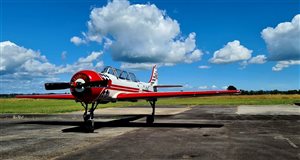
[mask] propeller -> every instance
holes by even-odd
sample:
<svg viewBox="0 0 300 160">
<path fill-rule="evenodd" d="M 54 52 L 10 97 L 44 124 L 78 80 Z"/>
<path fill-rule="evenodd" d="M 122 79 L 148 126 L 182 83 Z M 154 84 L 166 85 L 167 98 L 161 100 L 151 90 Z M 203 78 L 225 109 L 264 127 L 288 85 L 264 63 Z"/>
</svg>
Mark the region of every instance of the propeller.
<svg viewBox="0 0 300 160">
<path fill-rule="evenodd" d="M 61 82 L 49 83 L 45 83 L 45 89 L 48 90 L 54 90 L 67 89 L 72 87 L 76 88 L 89 87 L 100 87 L 102 83 L 101 82 L 103 81 L 94 81 L 92 82 L 87 82 L 83 83 L 79 82 L 76 82 L 73 84 L 66 82 Z"/>
<path fill-rule="evenodd" d="M 48 90 L 56 90 L 63 89 L 67 89 L 71 87 L 70 83 L 64 82 L 57 82 L 53 83 L 45 83 L 45 89 Z"/>
</svg>

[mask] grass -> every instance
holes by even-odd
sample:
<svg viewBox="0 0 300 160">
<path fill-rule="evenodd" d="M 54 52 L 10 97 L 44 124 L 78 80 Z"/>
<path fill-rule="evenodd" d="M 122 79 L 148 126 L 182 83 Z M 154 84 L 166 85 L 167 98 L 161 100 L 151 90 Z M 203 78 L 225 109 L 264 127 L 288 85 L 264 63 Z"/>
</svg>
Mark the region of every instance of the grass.
<svg viewBox="0 0 300 160">
<path fill-rule="evenodd" d="M 296 102 L 300 102 L 300 95 L 233 95 L 231 96 L 225 96 L 203 97 L 179 98 L 175 98 L 159 99 L 156 105 L 263 105 L 286 104 L 292 104 Z M 62 113 L 83 110 L 82 106 L 78 103 L 76 103 L 72 100 L 56 100 L 34 99 L 28 99 L 6 98 L 0 98 L 0 113 Z M 103 104 L 100 105 L 101 108 L 113 107 L 150 105 L 146 101 L 142 100 L 135 103 L 131 102 L 122 102 Z"/>
</svg>

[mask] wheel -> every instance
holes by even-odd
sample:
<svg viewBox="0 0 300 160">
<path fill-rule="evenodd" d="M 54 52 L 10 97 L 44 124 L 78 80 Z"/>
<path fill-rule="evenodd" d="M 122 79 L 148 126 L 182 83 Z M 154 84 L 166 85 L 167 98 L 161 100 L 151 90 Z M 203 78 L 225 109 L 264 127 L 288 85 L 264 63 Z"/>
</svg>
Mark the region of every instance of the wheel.
<svg viewBox="0 0 300 160">
<path fill-rule="evenodd" d="M 94 131 L 94 120 L 90 119 L 88 121 L 87 119 L 84 123 L 84 126 L 87 133 L 93 133 Z"/>
<path fill-rule="evenodd" d="M 84 122 L 85 121 L 87 121 L 92 118 L 89 117 L 91 117 L 90 114 L 87 114 L 83 115 Z"/>
<path fill-rule="evenodd" d="M 151 116 L 147 116 L 146 121 L 147 124 L 153 124 L 154 120 L 154 116 L 150 115 Z"/>
</svg>

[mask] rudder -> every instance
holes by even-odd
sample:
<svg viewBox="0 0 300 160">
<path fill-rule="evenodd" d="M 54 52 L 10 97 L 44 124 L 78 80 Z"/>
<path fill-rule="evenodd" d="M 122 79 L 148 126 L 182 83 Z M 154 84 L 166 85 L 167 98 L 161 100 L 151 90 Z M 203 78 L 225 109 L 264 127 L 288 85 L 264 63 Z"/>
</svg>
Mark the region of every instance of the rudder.
<svg viewBox="0 0 300 160">
<path fill-rule="evenodd" d="M 149 81 L 150 85 L 152 85 L 153 86 L 158 84 L 158 77 L 157 66 L 155 66 L 157 65 L 153 66 L 152 71 L 152 73 Z"/>
</svg>

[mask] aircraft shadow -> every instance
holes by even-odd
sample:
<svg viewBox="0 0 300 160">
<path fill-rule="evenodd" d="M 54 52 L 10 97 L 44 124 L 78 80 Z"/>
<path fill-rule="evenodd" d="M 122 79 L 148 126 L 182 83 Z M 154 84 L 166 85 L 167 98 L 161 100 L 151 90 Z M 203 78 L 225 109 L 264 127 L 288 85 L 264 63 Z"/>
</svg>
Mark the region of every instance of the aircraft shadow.
<svg viewBox="0 0 300 160">
<path fill-rule="evenodd" d="M 95 122 L 94 125 L 95 130 L 106 127 L 136 127 L 141 128 L 145 127 L 160 128 L 220 128 L 224 126 L 224 124 L 209 124 L 189 123 L 158 123 L 148 124 L 145 122 L 131 122 L 145 117 L 145 115 L 136 115 L 138 116 L 133 116 L 119 119 L 107 122 Z M 79 132 L 84 133 L 85 129 L 83 125 L 84 124 L 83 122 L 73 121 L 27 121 L 29 122 L 24 122 L 21 124 L 32 124 L 53 125 L 71 126 L 75 126 L 76 127 L 67 128 L 62 130 L 62 132 L 66 133 L 71 132 Z"/>
</svg>

